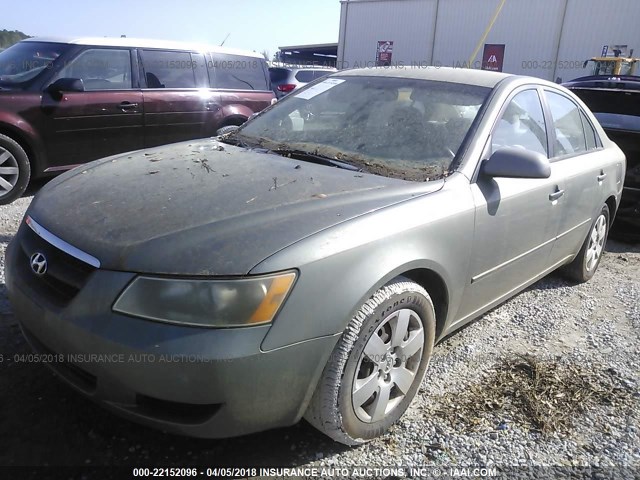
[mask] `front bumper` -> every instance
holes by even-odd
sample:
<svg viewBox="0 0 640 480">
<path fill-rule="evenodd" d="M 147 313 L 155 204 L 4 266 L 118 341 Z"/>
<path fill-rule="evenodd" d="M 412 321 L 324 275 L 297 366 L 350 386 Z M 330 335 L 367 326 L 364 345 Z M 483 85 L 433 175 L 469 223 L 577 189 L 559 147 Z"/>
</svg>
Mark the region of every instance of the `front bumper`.
<svg viewBox="0 0 640 480">
<path fill-rule="evenodd" d="M 33 348 L 53 370 L 80 392 L 125 417 L 163 430 L 197 437 L 218 438 L 235 436 L 296 423 L 303 414 L 318 377 L 336 341 L 336 337 L 324 337 L 266 352 L 259 348 L 271 326 L 227 329 L 211 329 L 170 325 L 130 317 L 112 312 L 111 307 L 118 295 L 133 278 L 134 274 L 96 269 L 91 273 L 84 287 L 64 306 L 50 301 L 34 285 L 34 275 L 20 266 L 26 259 L 19 244 L 20 231 L 6 251 L 6 280 L 10 300 L 25 336 Z"/>
</svg>

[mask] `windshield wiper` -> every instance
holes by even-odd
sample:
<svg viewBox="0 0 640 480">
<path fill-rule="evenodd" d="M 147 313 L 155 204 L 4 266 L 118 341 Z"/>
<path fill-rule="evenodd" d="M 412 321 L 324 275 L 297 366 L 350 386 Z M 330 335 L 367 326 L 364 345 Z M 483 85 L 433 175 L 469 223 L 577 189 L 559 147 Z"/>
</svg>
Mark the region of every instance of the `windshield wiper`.
<svg viewBox="0 0 640 480">
<path fill-rule="evenodd" d="M 333 166 L 351 171 L 362 172 L 362 168 L 358 167 L 347 162 L 328 157 L 322 155 L 301 150 L 291 149 L 277 148 L 267 150 L 268 153 L 275 153 L 284 156 L 289 156 L 294 159 L 329 166 Z"/>
</svg>

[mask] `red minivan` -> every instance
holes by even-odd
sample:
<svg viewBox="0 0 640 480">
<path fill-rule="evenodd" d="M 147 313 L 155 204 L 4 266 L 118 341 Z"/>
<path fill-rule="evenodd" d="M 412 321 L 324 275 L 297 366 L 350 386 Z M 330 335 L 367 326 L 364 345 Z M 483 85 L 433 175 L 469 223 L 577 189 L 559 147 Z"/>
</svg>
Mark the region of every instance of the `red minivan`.
<svg viewBox="0 0 640 480">
<path fill-rule="evenodd" d="M 154 40 L 139 40 L 127 38 L 87 38 L 71 40 L 33 38 L 21 42 L 0 53 L 0 204 L 10 203 L 23 193 L 31 178 L 53 175 L 95 159 L 132 150 L 214 135 L 223 127 L 240 124 L 275 101 L 266 61 L 260 54 L 232 49 Z"/>
</svg>

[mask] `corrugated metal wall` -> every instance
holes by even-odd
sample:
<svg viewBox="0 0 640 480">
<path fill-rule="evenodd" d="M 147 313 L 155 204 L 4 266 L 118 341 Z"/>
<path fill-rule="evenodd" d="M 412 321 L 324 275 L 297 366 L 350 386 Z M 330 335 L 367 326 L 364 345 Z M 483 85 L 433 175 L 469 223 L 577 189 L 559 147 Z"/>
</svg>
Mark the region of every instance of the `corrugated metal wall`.
<svg viewBox="0 0 640 480">
<path fill-rule="evenodd" d="M 375 64 L 377 41 L 389 40 L 394 41 L 392 63 L 403 65 L 419 64 L 424 65 L 469 66 L 479 68 L 485 43 L 505 44 L 504 71 L 535 76 L 551 80 L 560 78 L 564 81 L 589 73 L 581 68 L 586 59 L 600 54 L 603 45 L 626 44 L 640 55 L 640 0 L 506 0 L 495 23 L 483 42 L 482 37 L 502 0 L 343 0 L 338 54 L 339 66 L 346 68 L 357 66 L 371 66 Z M 470 58 L 479 44 L 479 50 L 475 57 Z"/>
</svg>

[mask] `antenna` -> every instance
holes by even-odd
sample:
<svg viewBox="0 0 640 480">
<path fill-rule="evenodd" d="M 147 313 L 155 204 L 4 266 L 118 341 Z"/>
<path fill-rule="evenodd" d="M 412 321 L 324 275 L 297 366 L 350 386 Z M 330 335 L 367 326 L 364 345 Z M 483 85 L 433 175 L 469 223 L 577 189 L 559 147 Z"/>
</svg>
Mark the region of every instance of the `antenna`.
<svg viewBox="0 0 640 480">
<path fill-rule="evenodd" d="M 221 43 L 220 46 L 222 47 L 228 38 L 229 38 L 230 34 L 229 32 L 227 35 Z"/>
</svg>

